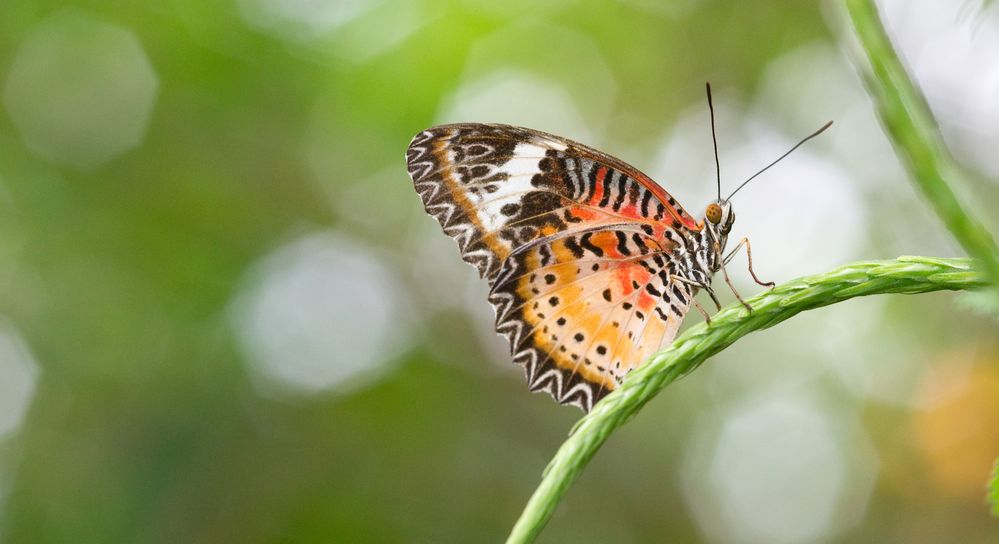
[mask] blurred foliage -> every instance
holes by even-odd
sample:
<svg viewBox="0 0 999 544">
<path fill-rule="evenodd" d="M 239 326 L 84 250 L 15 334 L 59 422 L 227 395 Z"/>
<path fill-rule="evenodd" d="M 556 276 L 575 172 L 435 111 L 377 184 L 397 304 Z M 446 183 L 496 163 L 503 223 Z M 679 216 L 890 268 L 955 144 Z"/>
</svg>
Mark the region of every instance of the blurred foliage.
<svg viewBox="0 0 999 544">
<path fill-rule="evenodd" d="M 28 147 L 6 105 L 0 112 L 0 312 L 19 329 L 40 370 L 29 414 L 17 434 L 0 438 L 0 537 L 6 542 L 477 542 L 503 539 L 546 463 L 579 413 L 528 393 L 507 360 L 492 366 L 487 324 L 475 320 L 458 294 L 451 308 L 428 310 L 434 296 L 413 265 L 428 225 L 405 173 L 402 154 L 412 134 L 432 124 L 467 76 L 466 61 L 480 40 L 513 27 L 520 41 L 490 52 L 481 71 L 510 66 L 557 80 L 580 112 L 609 100 L 570 79 L 586 80 L 588 65 L 552 72 L 555 62 L 572 63 L 574 53 L 535 29 L 561 28 L 592 41 L 617 85 L 600 139 L 636 163 L 654 156 L 671 126 L 692 105 L 701 105 L 704 80 L 748 103 L 759 91 L 773 61 L 804 46 L 834 46 L 822 13 L 813 3 L 686 1 L 667 8 L 650 1 L 608 2 L 362 1 L 342 3 L 359 11 L 315 32 L 320 17 L 283 18 L 263 0 L 142 2 L 6 0 L 0 6 L 0 80 L 5 86 L 21 45 L 52 16 L 80 14 L 133 32 L 158 78 L 155 100 L 142 144 L 84 171 L 41 156 Z M 290 240 L 318 229 L 337 229 L 383 253 L 415 308 L 414 342 L 377 381 L 357 390 L 292 396 L 268 394 L 248 370 L 230 323 L 231 302 L 254 264 Z M 773 359 L 820 368 L 810 354 L 781 352 L 798 335 L 811 344 L 826 322 L 801 319 L 803 329 L 788 328 L 787 336 L 759 335 L 760 342 L 677 384 L 603 450 L 545 533 L 550 542 L 696 541 L 705 537 L 679 481 L 687 442 L 748 389 L 767 385 L 742 374 L 742 368 L 766 369 Z M 914 414 L 934 407 L 854 398 L 832 371 L 818 369 L 813 383 L 817 403 L 832 413 L 843 408 L 868 431 L 882 467 L 863 515 L 841 528 L 837 537 L 851 542 L 988 541 L 996 527 L 981 507 L 981 488 L 941 490 L 926 469 L 956 458 L 927 456 Z M 870 366 L 916 362 L 931 371 L 962 345 L 974 350 L 972 369 L 994 368 L 999 357 L 992 323 L 951 310 L 950 297 L 929 295 L 862 308 L 885 327 L 871 332 L 871 353 L 903 354 L 868 360 Z M 959 410 L 961 418 L 986 414 L 998 395 L 991 389 Z M 997 437 L 979 429 L 958 449 L 995 452 Z M 872 222 L 869 253 L 892 241 L 893 222 Z M 428 265 L 434 272 L 462 269 L 451 246 L 450 261 Z M 288 2 L 272 5 L 338 9 L 339 2 Z M 926 208 L 899 197 L 904 213 L 921 218 Z M 932 237 L 909 252 L 938 253 Z"/>
</svg>

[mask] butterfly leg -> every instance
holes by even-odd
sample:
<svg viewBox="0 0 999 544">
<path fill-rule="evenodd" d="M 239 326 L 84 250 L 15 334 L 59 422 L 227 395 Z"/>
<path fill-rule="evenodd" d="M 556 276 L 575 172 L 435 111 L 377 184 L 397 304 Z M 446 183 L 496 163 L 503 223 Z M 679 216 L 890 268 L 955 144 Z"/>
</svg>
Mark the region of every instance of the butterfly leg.
<svg viewBox="0 0 999 544">
<path fill-rule="evenodd" d="M 718 312 L 722 307 L 714 292 L 710 287 L 706 286 L 701 286 L 709 295 L 712 300 L 715 304 Z"/>
<path fill-rule="evenodd" d="M 724 265 L 728 264 L 742 246 L 745 244 L 748 262 L 748 269 L 752 277 L 756 283 L 762 286 L 771 288 L 775 287 L 775 282 L 762 282 L 756 275 L 753 268 L 752 261 L 751 246 L 748 237 L 743 237 L 733 250 L 722 260 L 724 270 Z"/>
<path fill-rule="evenodd" d="M 669 276 L 673 282 L 684 283 L 689 285 L 696 289 L 701 288 L 708 292 L 719 311 L 721 310 L 721 306 L 716 296 L 710 286 L 706 286 L 685 278 L 675 275 Z M 703 316 L 704 316 L 706 323 L 710 325 L 711 321 L 709 315 L 696 299 L 693 296 L 693 291 L 691 294 L 691 301 Z"/>
<path fill-rule="evenodd" d="M 710 326 L 711 324 L 711 320 L 709 315 L 706 311 L 697 300 L 692 298 L 692 301 L 697 310 L 701 313 L 704 318 L 706 324 Z"/>
<path fill-rule="evenodd" d="M 745 302 L 744 300 L 732 284 L 725 265 L 734 253 L 734 249 L 727 258 L 722 258 L 720 246 L 716 243 L 713 248 L 716 254 L 716 258 L 720 259 L 720 268 L 723 274 L 724 280 L 739 302 L 750 312 L 752 312 L 752 307 Z M 735 248 L 738 249 L 744 243 L 740 240 L 740 244 Z M 748 243 L 747 237 L 742 239 Z"/>
<path fill-rule="evenodd" d="M 735 288 L 731 282 L 725 266 L 722 263 L 721 269 L 723 273 L 724 280 L 737 299 L 749 312 L 753 311 L 752 307 L 744 300 Z"/>
</svg>

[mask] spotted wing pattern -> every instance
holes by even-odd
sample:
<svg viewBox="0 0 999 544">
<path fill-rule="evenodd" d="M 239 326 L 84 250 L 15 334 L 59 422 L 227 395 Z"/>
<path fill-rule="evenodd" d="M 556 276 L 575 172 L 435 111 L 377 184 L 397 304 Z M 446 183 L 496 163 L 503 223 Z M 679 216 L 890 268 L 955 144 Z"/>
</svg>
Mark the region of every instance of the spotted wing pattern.
<svg viewBox="0 0 999 544">
<path fill-rule="evenodd" d="M 672 251 L 683 244 L 683 231 L 702 228 L 660 187 L 629 165 L 583 145 L 542 132 L 502 125 L 460 124 L 435 127 L 416 135 L 407 152 L 409 171 L 428 213 L 456 240 L 464 260 L 475 266 L 491 285 L 490 300 L 496 311 L 496 331 L 509 340 L 514 361 L 524 367 L 530 389 L 549 392 L 559 403 L 576 405 L 585 410 L 619 384 L 625 374 L 674 337 L 694 293 L 689 285 L 671 280 L 676 269 Z"/>
<path fill-rule="evenodd" d="M 671 281 L 667 258 L 654 239 L 629 224 L 606 228 L 538 240 L 507 258 L 489 297 L 497 311 L 497 330 L 509 339 L 515 362 L 523 365 L 531 391 L 547 391 L 562 404 L 575 404 L 587 411 L 596 400 L 617 386 L 628 372 L 673 338 L 690 304 L 691 291 L 688 285 Z"/>
</svg>

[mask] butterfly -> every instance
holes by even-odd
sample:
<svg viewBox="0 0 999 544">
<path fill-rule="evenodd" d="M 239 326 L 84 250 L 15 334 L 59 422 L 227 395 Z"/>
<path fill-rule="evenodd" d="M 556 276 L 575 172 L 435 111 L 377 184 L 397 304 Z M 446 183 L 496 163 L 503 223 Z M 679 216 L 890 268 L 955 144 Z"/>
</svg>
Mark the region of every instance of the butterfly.
<svg viewBox="0 0 999 544">
<path fill-rule="evenodd" d="M 683 319 L 699 290 L 706 290 L 718 304 L 711 287 L 712 276 L 733 256 L 722 257 L 735 217 L 729 198 L 719 198 L 708 204 L 701 220 L 694 219 L 668 192 L 642 172 L 620 160 L 572 140 L 531 129 L 499 124 L 462 123 L 436 126 L 416 134 L 407 151 L 408 171 L 426 210 L 457 243 L 463 260 L 474 266 L 490 286 L 488 299 L 496 313 L 495 330 L 509 342 L 514 363 L 523 367 L 530 390 L 547 392 L 558 402 L 589 411 L 595 402 L 620 385 L 625 375 L 672 341 Z"/>
</svg>

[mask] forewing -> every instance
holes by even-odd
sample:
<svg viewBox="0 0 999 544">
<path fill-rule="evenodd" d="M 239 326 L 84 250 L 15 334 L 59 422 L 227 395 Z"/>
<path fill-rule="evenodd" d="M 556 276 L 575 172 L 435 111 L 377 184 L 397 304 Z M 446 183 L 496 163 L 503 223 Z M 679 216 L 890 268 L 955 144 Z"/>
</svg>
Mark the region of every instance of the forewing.
<svg viewBox="0 0 999 544">
<path fill-rule="evenodd" d="M 559 403 L 576 405 L 586 411 L 597 401 L 620 384 L 624 376 L 664 345 L 672 341 L 689 306 L 692 294 L 689 286 L 671 280 L 672 263 L 659 245 L 640 229 L 619 226 L 615 228 L 599 228 L 542 238 L 511 255 L 504 263 L 489 297 L 496 310 L 496 330 L 508 339 L 515 362 L 523 366 L 531 391 L 548 391 Z"/>
<path fill-rule="evenodd" d="M 661 236 L 666 229 L 699 229 L 699 225 L 660 187 L 639 171 L 619 160 L 576 142 L 538 131 L 504 125 L 478 124 L 440 125 L 419 133 L 413 140 L 407 152 L 408 169 L 427 212 L 437 219 L 445 232 L 456 240 L 464 260 L 473 265 L 492 284 L 502 264 L 513 251 L 535 240 L 558 233 L 570 233 L 599 226 L 632 222 L 645 225 L 650 234 Z"/>
</svg>

